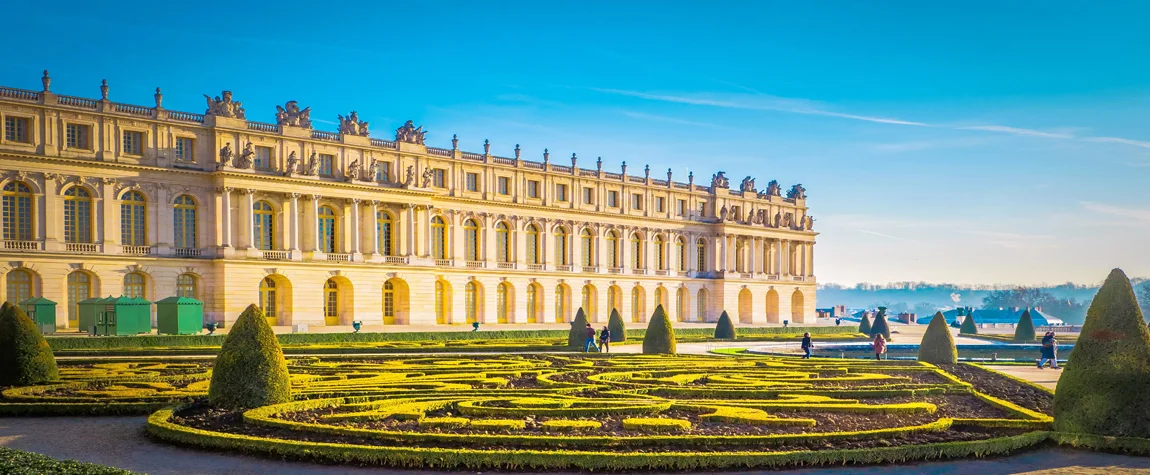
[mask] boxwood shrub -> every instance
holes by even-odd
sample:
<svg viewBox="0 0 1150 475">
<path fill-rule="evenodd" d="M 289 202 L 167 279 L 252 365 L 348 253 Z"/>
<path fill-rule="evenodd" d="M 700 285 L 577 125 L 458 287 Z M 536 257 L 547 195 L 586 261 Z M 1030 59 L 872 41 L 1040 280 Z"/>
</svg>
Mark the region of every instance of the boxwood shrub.
<svg viewBox="0 0 1150 475">
<path fill-rule="evenodd" d="M 918 360 L 933 364 L 956 364 L 958 355 L 954 340 L 947 325 L 945 318 L 941 312 L 936 312 L 925 332 L 918 351 Z"/>
<path fill-rule="evenodd" d="M 235 323 L 224 342 L 221 350 L 214 363 L 208 397 L 209 401 L 213 406 L 234 409 L 255 407 L 291 401 L 290 384 L 286 361 L 281 348 L 261 309 L 254 304 L 248 306 Z"/>
<path fill-rule="evenodd" d="M 35 324 L 20 307 L 5 301 L 0 307 L 0 386 L 23 386 L 40 384 L 56 380 L 60 377 L 53 353 Z"/>
<path fill-rule="evenodd" d="M 724 310 L 721 314 L 716 325 L 714 332 L 714 339 L 735 339 L 737 336 L 736 329 L 727 311 Z"/>
</svg>

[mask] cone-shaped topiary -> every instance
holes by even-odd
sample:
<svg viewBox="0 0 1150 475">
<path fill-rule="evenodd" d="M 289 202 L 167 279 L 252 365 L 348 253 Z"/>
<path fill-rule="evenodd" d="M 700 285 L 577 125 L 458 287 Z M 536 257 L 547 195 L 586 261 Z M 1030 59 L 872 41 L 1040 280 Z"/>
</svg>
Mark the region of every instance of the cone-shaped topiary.
<svg viewBox="0 0 1150 475">
<path fill-rule="evenodd" d="M 1120 269 L 1114 269 L 1096 294 L 1089 308 L 1080 334 L 1069 357 L 1067 366 L 1058 382 L 1054 398 L 1054 430 L 1069 433 L 1082 433 L 1107 436 L 1150 438 L 1150 412 L 1146 407 L 1146 398 L 1150 391 L 1150 331 L 1144 321 L 1129 280 Z"/>
<path fill-rule="evenodd" d="M 45 383 L 59 379 L 58 369 L 52 350 L 35 324 L 18 306 L 5 302 L 0 308 L 0 386 L 25 386 Z"/>
<path fill-rule="evenodd" d="M 933 364 L 957 364 L 957 350 L 952 336 L 946 322 L 945 318 L 941 312 L 936 312 L 925 332 L 918 353 L 918 360 Z"/>
<path fill-rule="evenodd" d="M 1014 337 L 1014 341 L 1031 343 L 1036 339 L 1036 331 L 1034 326 L 1032 316 L 1027 308 L 1022 314 L 1016 327 L 1016 331 Z"/>
<path fill-rule="evenodd" d="M 666 315 L 662 305 L 658 305 L 651 319 L 643 339 L 643 354 L 676 354 L 676 340 L 670 319 Z"/>
<path fill-rule="evenodd" d="M 610 332 L 610 342 L 622 342 L 626 340 L 626 327 L 624 322 L 617 310 L 618 309 L 612 309 L 609 319 L 608 325 L 608 329 Z"/>
<path fill-rule="evenodd" d="M 973 312 L 970 312 L 965 318 L 961 324 L 960 329 L 960 334 L 977 334 L 978 332 L 976 322 L 973 315 Z"/>
<path fill-rule="evenodd" d="M 211 406 L 230 409 L 252 408 L 291 401 L 289 374 L 281 347 L 262 310 L 254 304 L 248 306 L 235 322 L 225 339 L 213 367 L 208 396 Z"/>
<path fill-rule="evenodd" d="M 580 307 L 571 323 L 569 334 L 568 346 L 573 349 L 584 349 L 586 340 L 586 327 L 589 322 L 583 308 Z"/>
<path fill-rule="evenodd" d="M 859 333 L 870 335 L 872 327 L 871 322 L 865 311 L 863 311 L 859 326 Z"/>
<path fill-rule="evenodd" d="M 879 307 L 869 333 L 870 337 L 873 338 L 880 333 L 883 334 L 885 340 L 888 342 L 892 341 L 889 326 L 885 316 L 886 312 L 886 307 Z"/>
<path fill-rule="evenodd" d="M 728 313 L 724 310 L 719 318 L 715 329 L 714 336 L 715 339 L 733 339 L 737 338 L 736 329 Z"/>
</svg>

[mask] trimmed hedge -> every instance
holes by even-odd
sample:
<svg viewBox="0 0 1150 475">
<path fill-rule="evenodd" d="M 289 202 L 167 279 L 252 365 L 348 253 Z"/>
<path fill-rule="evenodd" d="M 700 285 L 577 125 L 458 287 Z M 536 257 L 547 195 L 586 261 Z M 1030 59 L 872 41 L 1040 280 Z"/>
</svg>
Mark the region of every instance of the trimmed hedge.
<svg viewBox="0 0 1150 475">
<path fill-rule="evenodd" d="M 1113 269 L 1098 291 L 1089 308 L 1081 332 L 1057 385 L 1054 398 L 1055 430 L 1068 433 L 1123 437 L 1150 438 L 1150 412 L 1146 406 L 1146 398 L 1150 393 L 1150 331 L 1145 323 L 1129 280 L 1120 269 Z"/>
<path fill-rule="evenodd" d="M 736 329 L 727 311 L 724 310 L 719 318 L 714 331 L 714 339 L 730 339 L 732 340 L 737 338 L 737 334 Z"/>
<path fill-rule="evenodd" d="M 675 334 L 670 319 L 667 317 L 662 305 L 658 305 L 652 317 L 643 341 L 643 354 L 676 354 L 676 343 Z"/>
<path fill-rule="evenodd" d="M 886 307 L 880 307 L 876 315 L 873 323 L 869 332 L 869 334 L 873 339 L 877 334 L 882 334 L 887 342 L 892 342 L 889 325 L 886 318 Z"/>
<path fill-rule="evenodd" d="M 1032 316 L 1027 308 L 1022 314 L 1016 328 L 1013 340 L 1017 342 L 1033 342 L 1036 338 L 1036 331 L 1034 326 Z"/>
<path fill-rule="evenodd" d="M 612 309 L 610 315 L 608 325 L 608 329 L 610 333 L 610 341 L 614 343 L 625 341 L 627 339 L 625 322 L 621 317 L 617 309 Z"/>
<path fill-rule="evenodd" d="M 234 409 L 254 407 L 291 401 L 290 381 L 284 355 L 262 310 L 253 303 L 240 315 L 224 342 L 221 350 L 214 363 L 208 397 L 213 406 Z"/>
<path fill-rule="evenodd" d="M 134 475 L 134 472 L 101 465 L 70 460 L 59 460 L 43 455 L 4 447 L 0 447 L 0 474 L 9 475 L 41 475 L 45 474 L 60 475 Z"/>
<path fill-rule="evenodd" d="M 24 386 L 41 384 L 59 379 L 59 373 L 53 353 L 35 324 L 21 308 L 5 301 L 0 307 L 0 386 Z"/>
<path fill-rule="evenodd" d="M 973 315 L 973 312 L 969 312 L 963 320 L 960 327 L 960 334 L 969 335 L 973 335 L 978 334 L 977 324 Z"/>
<path fill-rule="evenodd" d="M 867 312 L 863 312 L 858 329 L 859 333 L 863 333 L 871 336 L 872 325 L 870 320 L 866 313 Z"/>
<path fill-rule="evenodd" d="M 622 421 L 623 430 L 633 430 L 651 432 L 672 432 L 685 430 L 689 430 L 692 426 L 690 421 L 679 419 L 657 418 L 627 418 Z"/>
<path fill-rule="evenodd" d="M 568 347 L 574 350 L 584 350 L 586 343 L 586 329 L 589 322 L 582 307 L 580 307 L 576 313 L 576 317 L 572 320 L 570 329 L 567 333 L 568 339 Z"/>
<path fill-rule="evenodd" d="M 947 325 L 945 318 L 941 312 L 936 312 L 928 326 L 921 341 L 917 357 L 919 361 L 934 364 L 956 364 L 958 355 L 954 340 Z"/>
</svg>

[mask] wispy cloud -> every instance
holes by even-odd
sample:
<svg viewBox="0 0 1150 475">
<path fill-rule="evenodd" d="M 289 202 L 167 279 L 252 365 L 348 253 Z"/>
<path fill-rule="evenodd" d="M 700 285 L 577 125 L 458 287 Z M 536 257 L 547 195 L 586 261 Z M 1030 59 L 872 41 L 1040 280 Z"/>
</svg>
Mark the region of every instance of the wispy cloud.
<svg viewBox="0 0 1150 475">
<path fill-rule="evenodd" d="M 864 233 L 887 238 L 907 242 L 918 243 L 918 241 L 902 237 L 886 234 L 868 230 L 862 229 L 855 229 L 858 231 Z"/>
<path fill-rule="evenodd" d="M 1090 142 L 1111 143 L 1115 143 L 1135 146 L 1145 148 L 1150 148 L 1150 142 L 1114 137 L 1085 137 L 1082 139 Z"/>
<path fill-rule="evenodd" d="M 1036 130 L 1006 126 L 996 125 L 984 125 L 980 126 L 971 126 L 957 127 L 958 130 L 971 130 L 1004 133 L 1015 135 L 1062 139 L 1069 139 L 1076 138 L 1072 135 L 1057 133 L 1053 133 Z"/>
<path fill-rule="evenodd" d="M 685 125 L 713 128 L 724 128 L 717 124 L 705 122 L 694 121 L 659 115 L 653 114 L 649 114 L 633 111 L 623 110 L 619 112 L 624 115 L 632 118 Z"/>
<path fill-rule="evenodd" d="M 984 243 L 1008 249 L 1024 250 L 1051 249 L 1059 247 L 1053 235 L 1045 234 L 1026 234 L 1010 232 L 972 230 L 963 230 L 964 233 L 977 236 L 984 237 Z"/>
<path fill-rule="evenodd" d="M 1088 211 L 1125 218 L 1144 224 L 1150 224 L 1150 208 L 1133 208 L 1116 206 L 1093 202 L 1086 201 L 1080 203 L 1083 208 Z"/>
</svg>

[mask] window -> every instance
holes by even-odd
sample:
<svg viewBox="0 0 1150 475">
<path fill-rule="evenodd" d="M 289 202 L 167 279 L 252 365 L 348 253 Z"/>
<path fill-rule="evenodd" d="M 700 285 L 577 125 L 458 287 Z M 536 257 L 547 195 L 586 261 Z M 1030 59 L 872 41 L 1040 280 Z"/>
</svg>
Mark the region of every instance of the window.
<svg viewBox="0 0 1150 475">
<path fill-rule="evenodd" d="M 146 202 L 143 195 L 137 191 L 128 191 L 121 196 L 121 239 L 123 245 L 136 246 L 146 246 Z"/>
<path fill-rule="evenodd" d="M 618 259 L 618 239 L 616 233 L 613 231 L 609 231 L 606 236 L 606 241 L 607 253 L 606 260 L 608 266 L 613 268 L 620 267 Z"/>
<path fill-rule="evenodd" d="M 196 298 L 196 280 L 194 275 L 190 274 L 182 274 L 177 277 L 176 286 L 176 295 L 179 297 Z"/>
<path fill-rule="evenodd" d="M 466 323 L 474 323 L 478 321 L 478 289 L 477 285 L 474 281 L 470 281 L 466 284 L 465 291 L 465 303 Z"/>
<path fill-rule="evenodd" d="M 594 189 L 586 186 L 583 190 L 583 203 L 589 205 L 594 204 Z"/>
<path fill-rule="evenodd" d="M 30 272 L 20 269 L 11 270 L 7 275 L 7 287 L 6 300 L 14 304 L 18 304 L 33 297 L 33 278 Z"/>
<path fill-rule="evenodd" d="M 269 147 L 255 146 L 255 156 L 253 166 L 256 169 L 266 170 L 271 169 L 272 165 L 271 156 L 272 158 L 272 148 Z"/>
<path fill-rule="evenodd" d="M 558 323 L 564 322 L 566 318 L 566 304 L 567 299 L 566 290 L 563 285 L 557 285 L 555 292 L 555 322 Z"/>
<path fill-rule="evenodd" d="M 593 266 L 595 261 L 594 256 L 595 247 L 594 244 L 594 233 L 589 229 L 584 229 L 581 236 L 582 246 L 582 266 Z"/>
<path fill-rule="evenodd" d="M 661 213 L 665 211 L 665 198 L 661 197 L 655 197 L 655 211 Z"/>
<path fill-rule="evenodd" d="M 555 241 L 555 249 L 556 265 L 570 265 L 568 257 L 568 246 L 569 234 L 566 228 L 562 227 L 556 228 Z"/>
<path fill-rule="evenodd" d="M 539 197 L 539 181 L 529 180 L 527 183 L 527 195 L 529 198 L 538 199 Z"/>
<path fill-rule="evenodd" d="M 637 210 L 642 210 L 643 196 L 640 194 L 632 194 L 631 205 L 632 209 Z"/>
<path fill-rule="evenodd" d="M 686 200 L 679 199 L 681 200 L 677 200 L 677 211 L 676 211 L 678 216 L 682 216 L 686 214 L 687 204 Z"/>
<path fill-rule="evenodd" d="M 539 242 L 539 235 L 538 228 L 533 224 L 528 224 L 526 231 L 526 264 L 539 264 L 538 246 Z"/>
<path fill-rule="evenodd" d="M 142 155 L 144 134 L 142 132 L 134 131 L 124 131 L 122 134 L 122 153 L 130 155 Z"/>
<path fill-rule="evenodd" d="M 394 284 L 389 280 L 383 284 L 383 324 L 395 324 L 395 295 Z"/>
<path fill-rule="evenodd" d="M 686 271 L 687 263 L 687 251 L 684 240 L 681 238 L 676 241 L 676 255 L 678 259 L 677 265 L 678 271 Z"/>
<path fill-rule="evenodd" d="M 619 309 L 618 305 L 621 298 L 621 291 L 617 291 L 617 288 L 613 287 L 608 287 L 608 310 L 609 312 L 613 310 L 617 312 Z"/>
<path fill-rule="evenodd" d="M 329 177 L 333 176 L 334 172 L 333 166 L 335 157 L 330 154 L 319 154 L 318 161 L 318 174 L 322 176 Z"/>
<path fill-rule="evenodd" d="M 496 246 L 497 262 L 504 263 L 510 262 L 510 230 L 506 223 L 500 221 L 496 226 Z"/>
<path fill-rule="evenodd" d="M 432 234 L 432 245 L 431 254 L 434 259 L 441 260 L 446 258 L 446 224 L 441 216 L 436 216 L 431 220 Z"/>
<path fill-rule="evenodd" d="M 145 298 L 145 280 L 143 275 L 138 273 L 128 273 L 124 279 L 124 288 L 123 295 L 130 298 Z"/>
<path fill-rule="evenodd" d="M 470 261 L 480 261 L 480 255 L 479 230 L 477 223 L 473 220 L 469 219 L 465 221 L 463 226 L 465 243 L 464 252 L 464 259 Z"/>
<path fill-rule="evenodd" d="M 498 193 L 502 195 L 510 195 L 510 179 L 507 177 L 498 177 Z"/>
<path fill-rule="evenodd" d="M 175 138 L 175 158 L 177 161 L 188 162 L 194 162 L 194 139 L 190 138 Z"/>
<path fill-rule="evenodd" d="M 631 306 L 632 322 L 642 322 L 644 312 L 643 305 L 643 296 L 640 289 L 636 287 L 636 288 L 632 290 L 632 304 Z"/>
<path fill-rule="evenodd" d="M 508 323 L 509 319 L 509 307 L 508 303 L 509 291 L 509 283 L 503 282 L 497 286 L 497 323 Z"/>
<path fill-rule="evenodd" d="M 253 205 L 253 231 L 255 242 L 254 244 L 257 249 L 264 250 L 274 250 L 274 219 L 273 210 L 270 204 L 260 200 Z"/>
<path fill-rule="evenodd" d="M 706 321 L 707 315 L 707 293 L 706 289 L 700 289 L 697 294 L 697 311 L 696 320 L 701 322 Z"/>
<path fill-rule="evenodd" d="M 386 182 L 390 180 L 390 174 L 391 162 L 383 162 L 381 161 L 377 163 L 375 179 L 378 182 Z"/>
<path fill-rule="evenodd" d="M 697 209 L 698 217 L 703 218 L 701 217 L 706 217 L 706 202 L 704 201 L 699 201 L 697 207 Z"/>
<path fill-rule="evenodd" d="M 538 288 L 538 284 L 533 284 L 528 286 L 526 307 L 527 313 L 527 323 L 538 323 L 538 317 L 537 306 L 539 294 Z"/>
<path fill-rule="evenodd" d="M 328 279 L 325 284 L 324 289 L 324 310 L 325 324 L 330 325 L 337 325 L 339 322 L 339 292 L 338 283 L 332 279 Z"/>
<path fill-rule="evenodd" d="M 656 270 L 666 270 L 666 250 L 664 238 L 660 235 L 656 235 L 654 239 L 655 253 L 655 266 Z"/>
<path fill-rule="evenodd" d="M 432 170 L 432 185 L 437 188 L 446 188 L 446 170 L 437 168 Z"/>
<path fill-rule="evenodd" d="M 337 221 L 337 217 L 334 209 L 329 206 L 321 206 L 318 211 L 318 231 L 319 235 L 318 242 L 320 251 L 326 253 L 335 253 L 338 249 L 338 235 L 336 227 Z"/>
<path fill-rule="evenodd" d="M 33 195 L 29 186 L 22 182 L 10 182 L 3 187 L 2 209 L 3 219 L 3 239 L 10 241 L 32 241 L 32 221 L 33 217 L 32 210 Z"/>
<path fill-rule="evenodd" d="M 78 309 L 78 302 L 91 298 L 93 294 L 90 276 L 86 273 L 81 271 L 76 271 L 69 274 L 67 280 L 68 304 L 68 318 L 70 327 L 77 327 L 79 318 Z"/>
<path fill-rule="evenodd" d="M 557 184 L 556 187 L 556 195 L 555 197 L 557 201 L 564 202 L 568 201 L 567 192 L 568 188 L 566 184 Z"/>
<path fill-rule="evenodd" d="M 583 309 L 586 316 L 590 317 L 594 315 L 594 310 L 593 303 L 594 305 L 593 294 L 594 290 L 590 285 L 586 285 L 582 288 L 581 295 L 581 309 Z"/>
<path fill-rule="evenodd" d="M 66 148 L 73 149 L 91 149 L 91 127 L 87 125 L 75 124 L 67 124 L 66 129 Z"/>
<path fill-rule="evenodd" d="M 84 188 L 78 186 L 65 190 L 64 213 L 64 219 L 65 243 L 91 243 L 91 194 Z"/>
<path fill-rule="evenodd" d="M 696 254 L 697 263 L 696 271 L 701 272 L 706 271 L 706 244 L 704 239 L 698 239 L 696 245 Z"/>
<path fill-rule="evenodd" d="M 5 141 L 30 143 L 29 123 L 29 119 L 18 117 L 5 117 L 4 128 L 4 135 Z"/>
<path fill-rule="evenodd" d="M 479 182 L 479 173 L 466 173 L 466 191 L 475 192 L 479 191 L 478 181 Z"/>
<path fill-rule="evenodd" d="M 446 301 L 447 299 L 445 285 L 443 281 L 437 280 L 435 283 L 435 308 L 436 324 L 442 324 L 446 323 L 445 316 L 446 318 Z"/>
<path fill-rule="evenodd" d="M 377 213 L 377 227 L 379 252 L 385 256 L 389 256 L 393 255 L 392 242 L 393 220 L 390 214 L 386 212 L 381 211 Z"/>
<path fill-rule="evenodd" d="M 737 220 L 741 220 L 742 219 L 741 210 L 740 206 L 732 206 L 730 214 L 732 216 Z"/>
<path fill-rule="evenodd" d="M 618 191 L 608 191 L 607 198 L 607 207 L 618 207 L 617 199 L 618 199 Z"/>
<path fill-rule="evenodd" d="M 632 264 L 632 269 L 644 269 L 644 261 L 643 257 L 644 245 L 643 239 L 637 234 L 633 234 L 631 238 Z"/>
<path fill-rule="evenodd" d="M 197 222 L 195 201 L 191 196 L 185 195 L 181 195 L 175 200 L 174 211 L 174 246 L 178 248 L 193 248 L 197 247 L 196 236 L 196 228 Z"/>
<path fill-rule="evenodd" d="M 273 323 L 277 316 L 277 307 L 276 284 L 272 277 L 266 277 L 260 282 L 259 293 L 259 304 L 269 322 Z"/>
<path fill-rule="evenodd" d="M 676 292 L 676 296 L 675 317 L 677 321 L 686 321 L 685 309 L 686 289 L 680 287 Z"/>
</svg>

